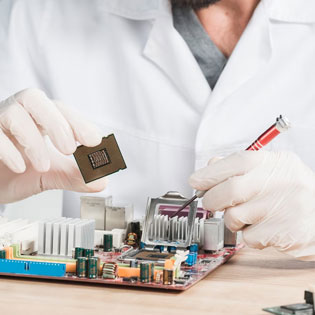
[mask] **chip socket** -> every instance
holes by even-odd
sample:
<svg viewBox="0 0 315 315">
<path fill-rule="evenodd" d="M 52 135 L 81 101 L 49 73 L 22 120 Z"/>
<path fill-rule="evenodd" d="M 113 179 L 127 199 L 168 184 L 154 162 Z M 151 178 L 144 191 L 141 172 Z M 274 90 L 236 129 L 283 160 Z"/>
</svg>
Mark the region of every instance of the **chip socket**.
<svg viewBox="0 0 315 315">
<path fill-rule="evenodd" d="M 114 134 L 111 134 L 106 137 L 103 137 L 101 144 L 95 147 L 87 147 L 82 145 L 78 147 L 74 153 L 74 156 L 85 183 L 88 183 L 126 168 L 126 165 L 116 140 Z"/>
</svg>

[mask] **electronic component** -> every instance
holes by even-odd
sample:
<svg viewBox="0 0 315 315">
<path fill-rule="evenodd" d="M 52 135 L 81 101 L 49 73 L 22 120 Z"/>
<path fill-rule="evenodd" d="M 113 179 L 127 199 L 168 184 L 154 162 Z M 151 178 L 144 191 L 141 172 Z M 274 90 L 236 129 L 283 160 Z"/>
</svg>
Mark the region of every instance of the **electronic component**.
<svg viewBox="0 0 315 315">
<path fill-rule="evenodd" d="M 104 234 L 103 239 L 104 240 L 103 243 L 104 252 L 108 252 L 112 251 L 113 247 L 113 235 L 111 234 Z"/>
<path fill-rule="evenodd" d="M 136 233 L 128 233 L 126 241 L 126 244 L 130 246 L 135 246 L 137 245 L 138 237 Z"/>
<path fill-rule="evenodd" d="M 89 248 L 85 249 L 84 250 L 84 257 L 88 257 L 87 258 L 94 256 L 94 250 Z"/>
<path fill-rule="evenodd" d="M 204 221 L 204 242 L 203 249 L 207 251 L 216 251 L 221 249 L 224 245 L 224 220 L 219 218 L 212 218 Z"/>
<path fill-rule="evenodd" d="M 160 284 L 163 276 L 163 273 L 159 272 L 156 273 L 155 282 L 156 284 Z"/>
<path fill-rule="evenodd" d="M 111 230 L 115 228 L 121 229 L 125 229 L 127 224 L 126 223 L 126 212 L 128 211 L 125 206 L 117 206 L 111 205 L 113 206 L 108 206 L 106 207 L 105 218 L 105 224 L 106 230 Z M 132 208 L 131 204 L 128 206 Z M 132 211 L 134 210 L 129 210 Z"/>
<path fill-rule="evenodd" d="M 265 308 L 263 310 L 270 313 L 278 315 L 285 315 L 289 314 L 302 315 L 314 315 L 315 313 L 314 298 L 314 293 L 309 291 L 305 291 L 304 294 L 305 303 L 299 303 L 280 306 L 275 307 Z"/>
<path fill-rule="evenodd" d="M 102 231 L 96 230 L 95 233 L 95 238 L 94 243 L 95 247 L 102 248 L 104 247 L 104 235 L 107 234 L 111 234 L 113 238 L 112 239 L 112 246 L 117 249 L 121 247 L 123 245 L 125 238 L 126 233 L 124 229 L 114 229 L 111 231 Z"/>
<path fill-rule="evenodd" d="M 179 208 L 178 206 L 173 205 L 161 205 L 159 208 L 159 213 L 163 215 L 168 215 L 169 217 L 173 217 L 173 214 L 177 212 Z M 200 219 L 207 219 L 211 217 L 213 217 L 213 215 L 210 210 L 205 210 L 202 208 L 197 208 L 196 217 Z M 179 217 L 188 215 L 189 207 L 188 207 L 179 212 L 177 216 Z"/>
<path fill-rule="evenodd" d="M 3 249 L 1 249 L 0 252 L 0 259 L 5 259 L 6 257 L 6 251 Z"/>
<path fill-rule="evenodd" d="M 30 222 L 26 219 L 18 219 L 10 221 L 8 219 L 2 218 L 0 221 L 0 248 L 8 246 L 11 244 L 19 243 L 21 246 L 21 252 L 28 254 L 36 251 L 38 242 L 37 243 L 38 226 L 38 222 Z"/>
<path fill-rule="evenodd" d="M 110 231 L 95 230 L 95 223 L 90 219 L 73 219 L 61 218 L 53 220 L 42 220 L 37 229 L 41 246 L 41 252 L 46 252 L 51 254 L 44 255 L 34 252 L 29 256 L 21 254 L 20 250 L 22 242 L 29 242 L 28 233 L 23 234 L 26 238 L 19 241 L 15 244 L 9 243 L 10 239 L 0 239 L 0 243 L 5 251 L 7 260 L 15 260 L 25 262 L 43 262 L 61 264 L 65 270 L 60 277 L 62 281 L 97 283 L 143 287 L 172 290 L 186 290 L 206 276 L 225 262 L 239 250 L 241 246 L 222 248 L 223 240 L 219 237 L 223 220 L 205 218 L 206 212 L 200 210 L 201 216 L 196 218 L 197 204 L 193 203 L 190 207 L 190 211 L 183 211 L 180 217 L 171 218 L 163 212 L 171 207 L 174 213 L 187 199 L 176 192 L 170 192 L 159 198 L 149 198 L 142 234 L 140 228 L 142 223 L 129 220 L 127 244 L 122 244 L 126 239 L 126 229 L 114 229 Z M 215 235 L 211 247 L 215 251 L 207 252 L 203 251 L 203 245 L 205 241 L 205 229 L 209 220 L 215 223 L 208 232 Z M 0 269 L 0 275 L 19 275 L 19 277 L 50 278 L 41 274 L 41 270 L 33 274 L 19 274 L 19 268 L 12 268 L 8 274 Z M 13 224 L 0 218 L 0 230 L 2 234 L 2 223 L 10 226 L 23 226 L 29 222 L 18 221 Z M 12 230 L 6 226 L 4 230 Z M 140 235 L 142 242 L 138 242 Z M 209 239 L 205 244 L 209 246 Z M 58 252 L 60 255 L 51 255 Z M 71 260 L 68 256 L 76 258 Z M 53 268 L 50 274 L 54 273 Z"/>
<path fill-rule="evenodd" d="M 126 229 L 128 222 L 131 222 L 133 219 L 133 205 L 129 203 L 129 204 L 118 202 L 113 203 L 111 196 L 105 198 L 101 197 L 82 196 L 80 199 L 81 219 L 91 219 L 95 220 L 95 226 L 96 230 L 105 230 L 110 231 L 114 229 Z"/>
<path fill-rule="evenodd" d="M 150 282 L 150 263 L 146 262 L 142 262 L 141 264 L 140 262 L 140 282 L 147 283 L 145 282 Z"/>
<path fill-rule="evenodd" d="M 172 285 L 174 280 L 174 273 L 173 269 L 163 269 L 163 284 L 166 285 Z"/>
<path fill-rule="evenodd" d="M 130 266 L 130 268 L 137 268 L 138 266 L 138 261 L 134 260 L 131 260 L 129 264 Z"/>
<path fill-rule="evenodd" d="M 86 271 L 87 271 L 88 258 L 86 257 L 79 257 L 78 256 L 77 261 L 76 275 L 81 278 L 84 277 L 86 277 L 87 273 Z"/>
<path fill-rule="evenodd" d="M 99 271 L 100 259 L 97 257 L 89 257 L 87 263 L 87 277 L 90 279 L 96 279 L 98 276 Z"/>
<path fill-rule="evenodd" d="M 236 246 L 241 243 L 242 233 L 241 231 L 235 232 L 231 232 L 225 225 L 224 228 L 224 246 Z"/>
<path fill-rule="evenodd" d="M 155 267 L 154 263 L 150 263 L 150 272 L 149 270 L 150 276 L 150 281 L 152 282 L 154 281 L 155 273 Z"/>
<path fill-rule="evenodd" d="M 109 197 L 105 198 L 101 197 L 81 196 L 80 199 L 80 215 L 81 219 L 94 219 L 95 221 L 95 229 L 98 230 L 105 230 L 105 208 L 107 204 L 110 205 L 112 201 L 112 197 Z"/>
<path fill-rule="evenodd" d="M 141 242 L 147 247 L 154 247 L 157 245 L 167 246 L 174 246 L 178 248 L 186 248 L 191 245 L 193 237 L 193 229 L 195 221 L 197 208 L 197 202 L 191 203 L 189 212 L 187 217 L 174 217 L 173 219 L 169 220 L 168 216 L 160 215 L 159 210 L 159 205 L 175 205 L 180 206 L 188 200 L 177 192 L 169 192 L 158 198 L 149 198 L 147 206 Z"/>
<path fill-rule="evenodd" d="M 114 279 L 116 278 L 117 268 L 117 264 L 113 262 L 107 262 L 103 264 L 102 275 L 104 279 Z"/>
<path fill-rule="evenodd" d="M 123 254 L 123 259 L 127 260 L 131 259 L 136 260 L 140 260 L 140 261 L 144 260 L 149 261 L 163 261 L 166 259 L 168 259 L 174 256 L 174 253 L 164 252 L 155 251 L 151 250 L 141 249 L 140 250 L 136 250 L 128 252 L 128 255 L 124 256 Z"/>
<path fill-rule="evenodd" d="M 74 258 L 77 259 L 80 257 L 84 257 L 84 249 L 79 247 L 76 247 L 75 250 L 75 254 Z"/>
<path fill-rule="evenodd" d="M 183 212 L 181 217 L 175 217 L 169 218 L 168 215 L 163 215 L 159 212 L 172 207 L 174 211 L 188 200 L 177 192 L 169 192 L 163 196 L 158 198 L 149 198 L 148 202 L 141 241 L 141 245 L 142 249 L 131 250 L 121 255 L 121 260 L 128 260 L 133 259 L 160 262 L 173 256 L 177 249 L 186 249 L 192 244 L 198 244 L 206 250 L 217 251 L 223 248 L 224 232 L 224 223 L 223 219 L 217 219 L 211 218 L 206 220 L 202 217 L 201 219 L 196 217 L 197 205 L 194 201 L 190 206 L 192 210 L 185 213 L 189 216 L 184 216 L 185 212 Z M 186 264 L 190 266 L 194 265 L 197 260 L 197 251 L 192 251 L 188 256 Z M 133 235 L 129 233 L 127 241 L 128 245 L 134 246 L 135 242 L 133 239 Z M 205 233 L 206 223 L 207 221 L 207 236 Z"/>
<path fill-rule="evenodd" d="M 183 258 L 182 261 L 185 261 L 185 263 L 189 266 L 191 266 L 197 263 L 198 255 L 198 244 L 192 244 L 189 248 L 189 254 L 187 255 L 186 262 Z"/>
<path fill-rule="evenodd" d="M 47 220 L 41 220 L 37 228 L 38 234 L 38 254 L 52 255 L 57 256 L 65 256 L 72 257 L 72 250 L 76 247 L 89 248 L 93 248 L 94 244 L 94 240 L 95 220 L 86 220 L 67 218 L 57 218 L 59 219 Z"/>
<path fill-rule="evenodd" d="M 64 264 L 56 263 L 38 262 L 22 260 L 0 259 L 0 273 L 11 273 L 25 275 L 50 276 L 48 277 L 61 277 L 65 276 L 66 272 L 66 265 Z"/>
<path fill-rule="evenodd" d="M 305 315 L 312 315 L 314 314 L 314 310 L 313 305 L 302 303 L 297 303 L 299 304 L 294 304 L 277 307 L 262 309 L 268 312 L 273 314 L 284 315 L 288 314 Z"/>
<path fill-rule="evenodd" d="M 140 238 L 141 240 L 141 235 L 140 222 L 138 221 L 133 221 L 128 223 L 126 234 L 127 234 L 126 243 L 128 245 L 135 246 L 139 246 Z"/>
<path fill-rule="evenodd" d="M 126 165 L 116 140 L 114 135 L 110 134 L 109 136 L 103 137 L 102 142 L 98 146 L 92 147 L 87 147 L 82 145 L 78 147 L 74 153 L 74 156 L 79 168 L 85 183 L 88 183 L 126 168 Z"/>
</svg>

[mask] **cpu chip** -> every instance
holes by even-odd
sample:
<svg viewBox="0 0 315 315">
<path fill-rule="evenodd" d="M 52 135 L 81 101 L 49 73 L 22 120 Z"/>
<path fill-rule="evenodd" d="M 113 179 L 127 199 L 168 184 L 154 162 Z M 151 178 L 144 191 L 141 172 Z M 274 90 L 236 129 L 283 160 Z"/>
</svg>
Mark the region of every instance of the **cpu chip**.
<svg viewBox="0 0 315 315">
<path fill-rule="evenodd" d="M 74 154 L 75 159 L 77 163 L 85 183 L 88 183 L 126 168 L 126 165 L 116 140 L 114 134 L 110 134 L 109 136 L 103 138 L 101 144 L 95 147 L 87 147 L 82 145 L 78 147 Z"/>
</svg>

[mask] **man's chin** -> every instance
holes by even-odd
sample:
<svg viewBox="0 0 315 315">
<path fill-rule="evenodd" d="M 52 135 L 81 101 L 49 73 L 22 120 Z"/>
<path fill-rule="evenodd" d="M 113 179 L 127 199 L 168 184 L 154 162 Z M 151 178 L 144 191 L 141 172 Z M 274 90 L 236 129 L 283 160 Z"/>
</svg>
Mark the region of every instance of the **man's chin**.
<svg viewBox="0 0 315 315">
<path fill-rule="evenodd" d="M 186 7 L 188 7 L 194 9 L 198 9 L 205 8 L 212 4 L 214 4 L 220 1 L 221 0 L 170 0 L 173 6 Z"/>
</svg>

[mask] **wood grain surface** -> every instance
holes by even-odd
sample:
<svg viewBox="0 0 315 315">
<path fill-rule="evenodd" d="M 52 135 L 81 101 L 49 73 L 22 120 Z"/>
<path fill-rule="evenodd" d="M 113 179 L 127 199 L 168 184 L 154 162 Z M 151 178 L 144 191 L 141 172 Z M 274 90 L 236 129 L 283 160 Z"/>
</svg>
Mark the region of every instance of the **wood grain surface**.
<svg viewBox="0 0 315 315">
<path fill-rule="evenodd" d="M 315 284 L 315 262 L 301 262 L 279 253 L 272 249 L 267 249 L 262 251 L 244 248 L 228 262 L 189 290 L 184 292 L 178 293 L 127 288 L 80 284 L 74 284 L 41 280 L 30 280 L 0 277 L 0 315 L 22 314 L 43 315 L 85 314 L 91 315 L 104 314 L 155 315 L 168 314 L 172 315 L 179 314 L 235 314 L 239 315 L 254 314 L 268 314 L 260 310 L 264 307 L 293 303 L 303 301 L 303 293 L 311 284 Z"/>
</svg>

